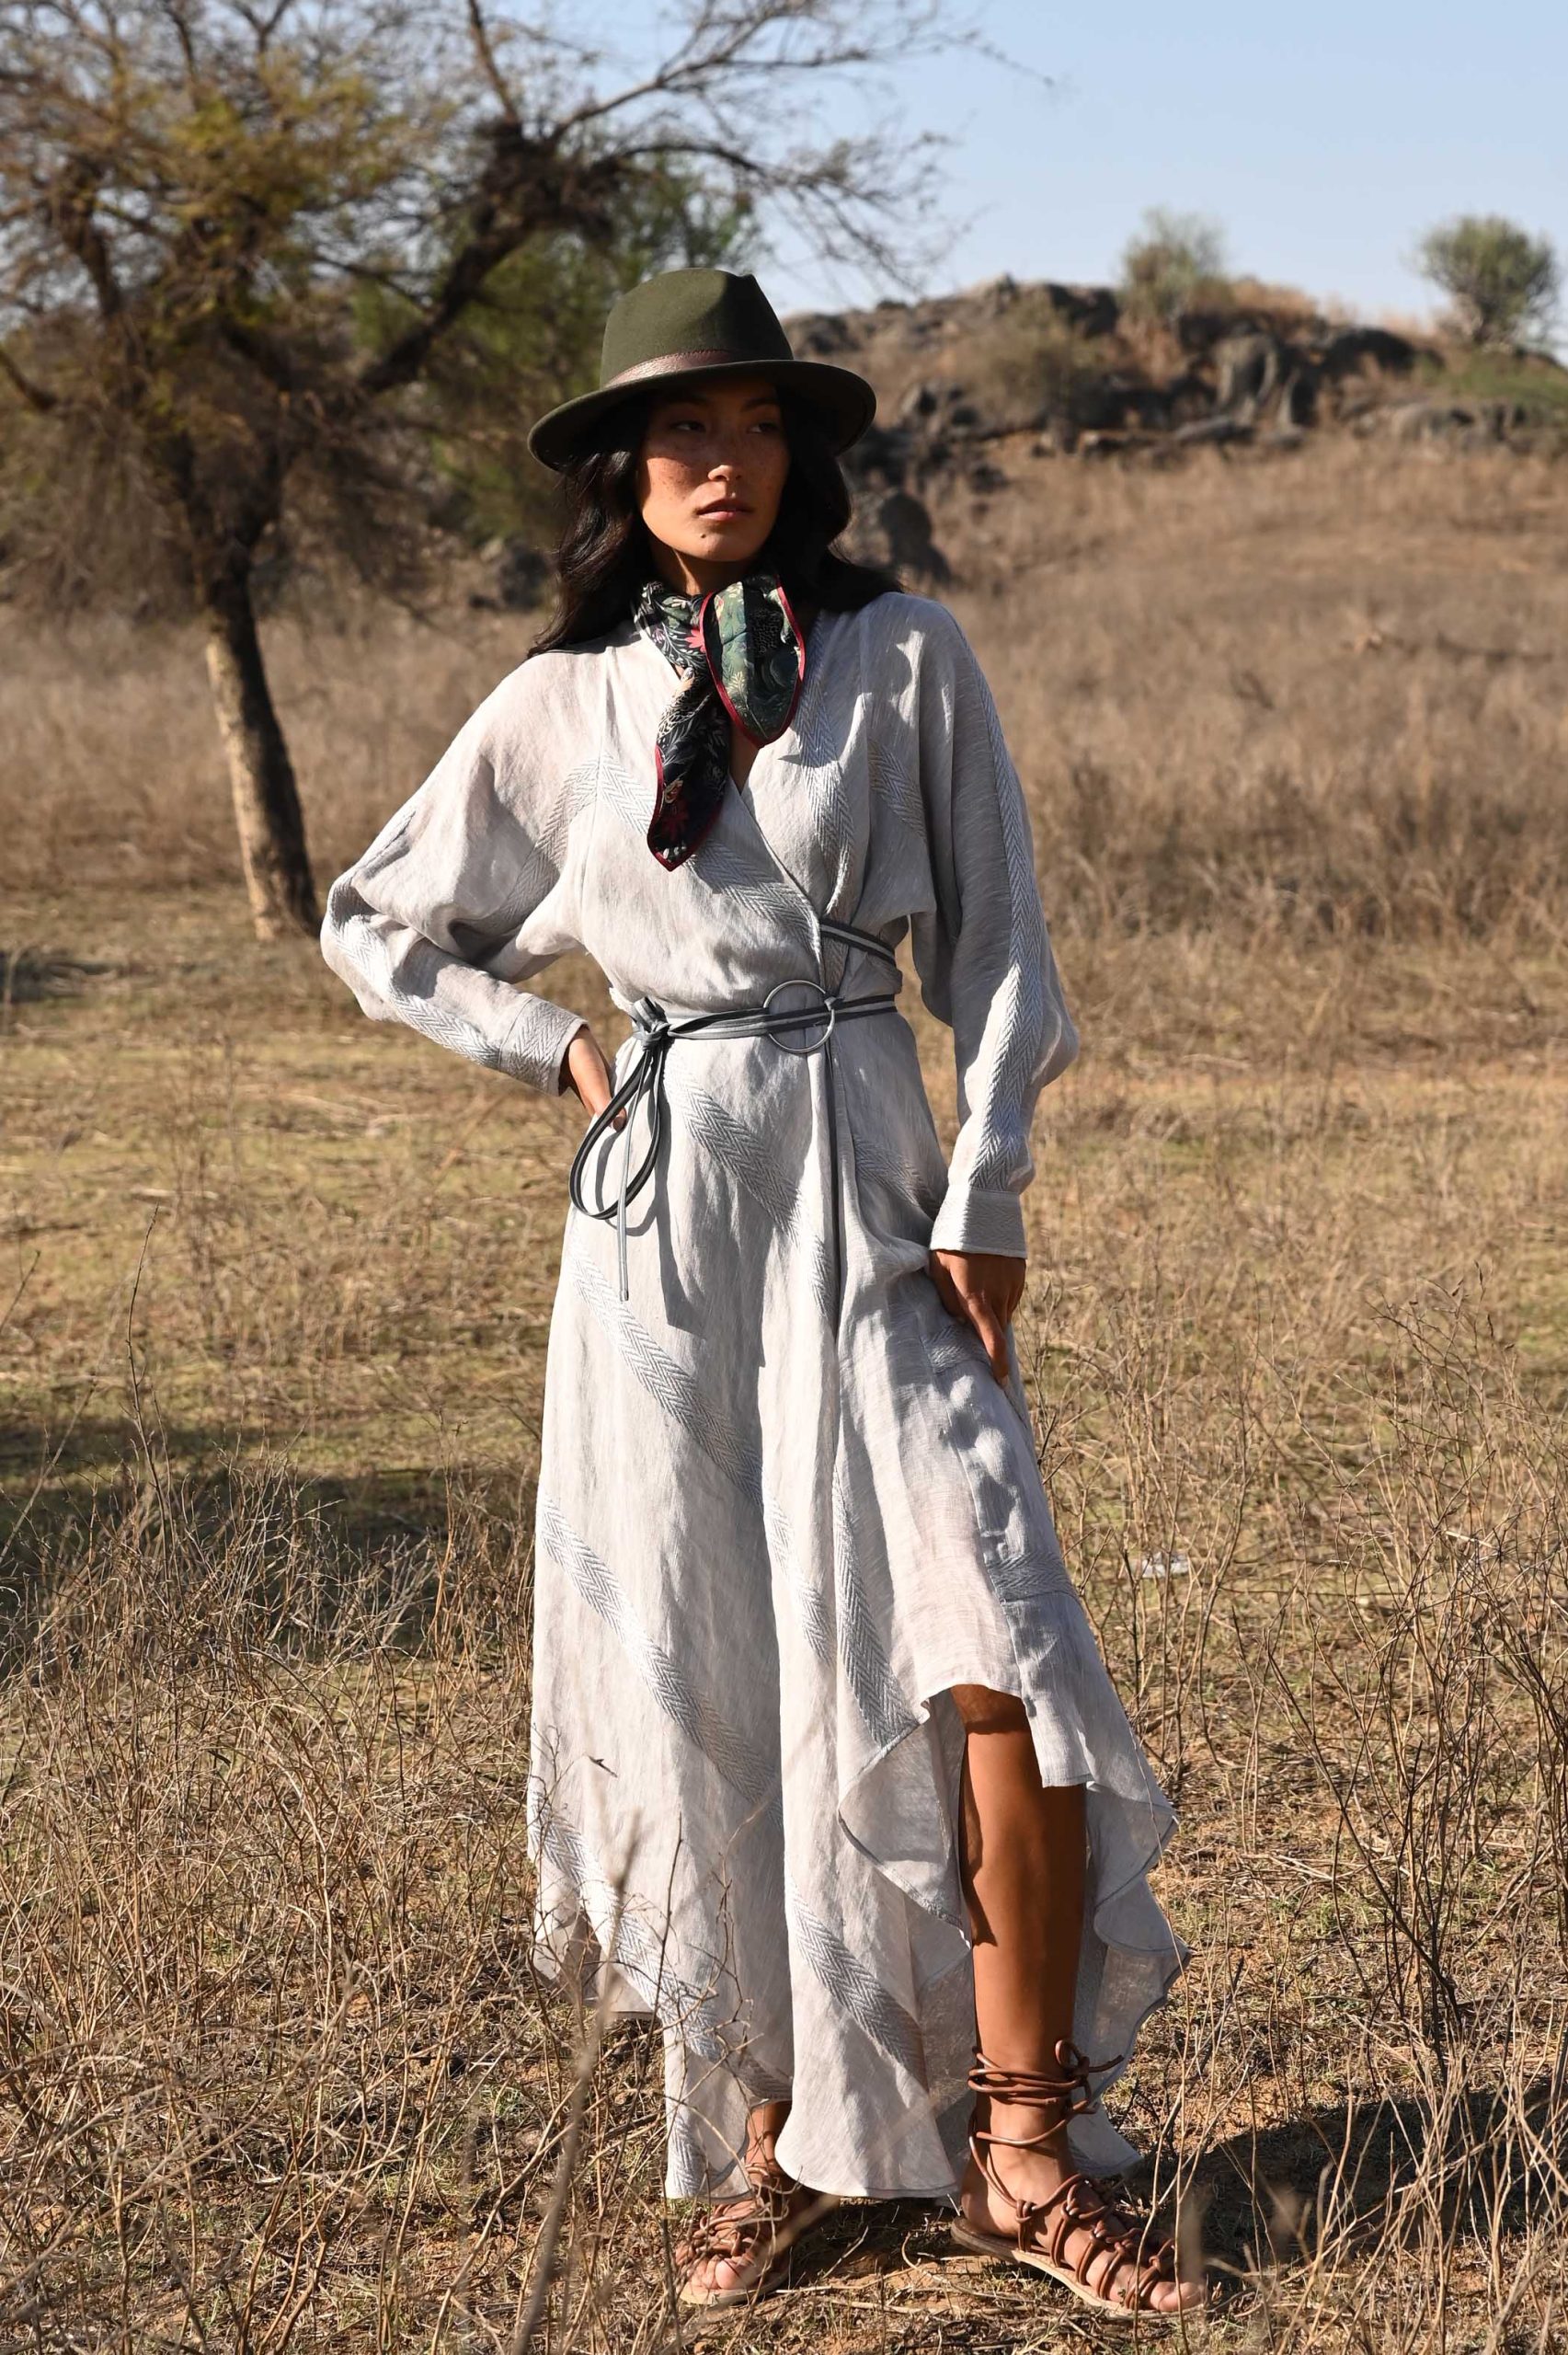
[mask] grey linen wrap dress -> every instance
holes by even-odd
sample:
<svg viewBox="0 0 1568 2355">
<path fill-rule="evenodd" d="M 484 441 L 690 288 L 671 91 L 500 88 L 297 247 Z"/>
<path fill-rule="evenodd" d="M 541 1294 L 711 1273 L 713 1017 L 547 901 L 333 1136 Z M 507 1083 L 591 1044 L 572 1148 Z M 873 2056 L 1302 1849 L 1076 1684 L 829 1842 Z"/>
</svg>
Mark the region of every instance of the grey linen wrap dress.
<svg viewBox="0 0 1568 2355">
<path fill-rule="evenodd" d="M 805 975 L 851 994 L 898 989 L 899 970 L 823 927 L 833 921 L 909 946 L 924 1004 L 954 1031 L 960 1127 L 945 1164 L 902 1008 L 840 1024 L 823 1052 L 787 1052 L 773 1037 L 681 1039 L 667 1054 L 656 1167 L 626 1212 L 627 1297 L 622 1298 L 616 1221 L 568 1205 L 547 1350 L 537 1510 L 528 1848 L 537 1868 L 536 1959 L 662 2026 L 671 2196 L 738 2188 L 749 2104 L 790 2096 L 778 2159 L 809 2185 L 843 2195 L 951 2195 L 964 2165 L 974 2025 L 970 1941 L 957 1862 L 963 1731 L 948 1687 L 972 1683 L 1022 1696 L 1046 1785 L 1085 1785 L 1091 1863 L 1073 2033 L 1093 2059 L 1123 2055 L 1187 1958 L 1147 1883 L 1173 1819 L 1109 1679 L 1054 1534 L 1012 1337 L 1005 1386 L 930 1277 L 932 1246 L 1022 1254 L 1035 1104 L 1078 1047 L 1046 931 L 1025 805 L 988 684 L 960 624 L 938 601 L 893 592 L 811 625 L 800 704 L 684 866 L 667 872 L 648 852 L 655 729 L 677 674 L 629 621 L 590 646 L 537 655 L 505 678 L 329 895 L 321 944 L 364 1008 L 548 1093 L 583 1017 L 516 985 L 582 948 L 634 1018 L 739 1008 Z M 1077 2164 L 1104 2174 L 1138 2155 L 1096 2106 L 1070 2128 Z M 604 1137 L 600 1200 L 613 1202 L 625 1130 Z M 616 1054 L 618 1084 L 643 1051 L 635 1030 Z"/>
</svg>

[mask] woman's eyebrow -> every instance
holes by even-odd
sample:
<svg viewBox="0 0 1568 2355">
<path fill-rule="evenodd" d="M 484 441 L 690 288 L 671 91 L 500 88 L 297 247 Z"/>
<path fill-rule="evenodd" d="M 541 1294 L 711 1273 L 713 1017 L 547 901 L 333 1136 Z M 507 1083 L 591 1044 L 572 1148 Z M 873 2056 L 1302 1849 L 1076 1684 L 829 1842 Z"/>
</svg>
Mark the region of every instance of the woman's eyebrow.
<svg viewBox="0 0 1568 2355">
<path fill-rule="evenodd" d="M 712 397 L 695 393 L 670 396 L 663 408 L 668 414 L 694 408 L 707 414 L 714 406 Z M 778 396 L 769 391 L 748 396 L 741 406 L 743 409 L 750 409 L 761 406 L 779 407 Z"/>
</svg>

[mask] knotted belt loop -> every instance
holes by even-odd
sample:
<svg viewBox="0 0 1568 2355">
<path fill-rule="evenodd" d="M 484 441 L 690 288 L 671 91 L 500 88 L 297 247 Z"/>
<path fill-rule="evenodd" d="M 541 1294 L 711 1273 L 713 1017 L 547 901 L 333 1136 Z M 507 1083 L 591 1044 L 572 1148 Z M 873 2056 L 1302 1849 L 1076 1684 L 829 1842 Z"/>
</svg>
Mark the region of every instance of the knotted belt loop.
<svg viewBox="0 0 1568 2355">
<path fill-rule="evenodd" d="M 664 1064 L 671 1047 L 681 1040 L 703 1035 L 736 1038 L 769 1037 L 785 1051 L 806 1055 L 826 1051 L 829 1084 L 828 1123 L 833 1198 L 835 1316 L 841 1300 L 843 1268 L 839 1152 L 831 1040 L 837 1022 L 889 1010 L 898 1003 L 896 992 L 851 996 L 828 989 L 816 974 L 777 983 L 760 1003 L 671 1021 L 652 998 L 642 1002 L 652 1013 L 634 1017 L 634 1032 L 642 1044 L 634 1064 L 581 1138 L 569 1170 L 568 1189 L 573 1206 L 587 1216 L 616 1220 L 620 1299 L 628 1300 L 627 1208 L 653 1175 L 664 1132 Z M 607 1206 L 589 1203 L 584 1193 L 584 1176 L 590 1155 L 624 1109 L 625 1114 L 616 1199 Z M 819 918 L 820 931 L 873 951 L 897 970 L 897 957 L 877 936 L 828 918 Z M 819 1004 L 793 1013 L 773 1010 L 772 1001 L 782 990 L 803 987 L 816 991 Z M 649 1142 L 634 1173 L 632 1166 L 633 1128 L 645 1094 L 649 1099 Z M 792 1045 L 777 1036 L 778 1031 L 820 1025 L 822 1034 L 803 1045 Z"/>
</svg>

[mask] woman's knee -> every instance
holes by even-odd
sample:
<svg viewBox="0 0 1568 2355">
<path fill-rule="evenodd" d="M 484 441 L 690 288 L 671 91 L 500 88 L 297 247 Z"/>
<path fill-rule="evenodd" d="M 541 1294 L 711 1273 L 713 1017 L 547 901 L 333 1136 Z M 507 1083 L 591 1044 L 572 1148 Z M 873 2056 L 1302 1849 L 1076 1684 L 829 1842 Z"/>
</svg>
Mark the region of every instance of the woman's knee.
<svg viewBox="0 0 1568 2355">
<path fill-rule="evenodd" d="M 952 1698 L 967 1733 L 1015 1732 L 1028 1730 L 1028 1716 L 1019 1696 L 979 1685 L 959 1684 L 950 1688 Z"/>
</svg>

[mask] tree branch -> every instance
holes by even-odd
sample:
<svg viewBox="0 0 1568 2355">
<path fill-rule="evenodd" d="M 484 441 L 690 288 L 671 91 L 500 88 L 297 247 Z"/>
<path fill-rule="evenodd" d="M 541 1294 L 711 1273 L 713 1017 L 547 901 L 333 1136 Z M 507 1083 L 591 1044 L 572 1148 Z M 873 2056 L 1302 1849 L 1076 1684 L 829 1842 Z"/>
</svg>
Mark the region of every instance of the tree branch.
<svg viewBox="0 0 1568 2355">
<path fill-rule="evenodd" d="M 727 24 L 719 11 L 704 7 L 682 44 L 648 75 L 604 97 L 591 97 L 555 126 L 562 134 L 649 98 L 706 95 L 713 85 L 737 84 L 743 75 L 790 75 L 855 71 L 979 44 L 979 36 L 968 29 L 945 29 L 942 0 L 924 0 L 917 15 L 907 0 L 898 0 L 884 33 L 834 39 L 824 29 L 801 54 L 780 54 L 761 47 L 766 34 L 799 28 L 807 14 L 797 0 L 746 0 Z"/>
<path fill-rule="evenodd" d="M 124 306 L 108 244 L 93 215 L 100 178 L 99 168 L 86 157 L 72 157 L 60 176 L 48 200 L 51 212 L 59 228 L 63 242 L 88 276 L 97 300 L 100 314 L 107 322 L 119 319 Z"/>
<path fill-rule="evenodd" d="M 299 376 L 292 354 L 284 342 L 247 325 L 230 314 L 221 314 L 217 321 L 218 331 L 226 343 L 276 389 L 290 396 L 298 389 Z"/>
<path fill-rule="evenodd" d="M 27 405 L 39 414 L 47 414 L 62 407 L 60 396 L 29 377 L 13 359 L 4 345 L 0 343 L 0 373 L 6 377 Z"/>
<path fill-rule="evenodd" d="M 418 375 L 433 346 L 477 296 L 490 272 L 540 229 L 576 229 L 593 240 L 608 235 L 610 224 L 604 201 L 625 167 L 615 155 L 581 166 L 560 155 L 553 144 L 528 139 L 514 121 L 490 125 L 492 150 L 470 218 L 470 233 L 448 265 L 426 314 L 359 373 L 357 391 L 372 399 L 406 385 Z"/>
<path fill-rule="evenodd" d="M 501 108 L 503 121 L 515 125 L 521 121 L 521 112 L 500 70 L 479 0 L 467 0 L 467 12 L 472 37 L 481 68 Z"/>
<path fill-rule="evenodd" d="M 192 29 L 183 0 L 161 0 L 161 12 L 174 29 L 185 64 L 188 84 L 194 88 L 199 79 L 199 68 Z"/>
<path fill-rule="evenodd" d="M 293 0 L 277 0 L 270 9 L 258 8 L 248 5 L 248 0 L 235 0 L 239 14 L 249 29 L 255 40 L 258 55 L 266 55 L 274 34 L 286 18 L 293 6 Z"/>
<path fill-rule="evenodd" d="M 930 160 L 911 178 L 911 159 L 931 158 L 948 142 L 947 134 L 930 131 L 900 138 L 894 155 L 880 142 L 864 142 L 834 169 L 817 154 L 760 166 L 754 155 L 716 135 L 658 133 L 615 151 L 624 165 L 685 156 L 718 165 L 757 194 L 793 201 L 818 236 L 820 255 L 830 260 L 868 264 L 912 294 L 918 292 L 921 275 L 946 251 L 963 224 L 944 213 L 941 228 L 902 257 L 893 240 L 878 234 L 866 215 L 925 217 L 929 209 L 922 200 L 929 184 Z"/>
</svg>

